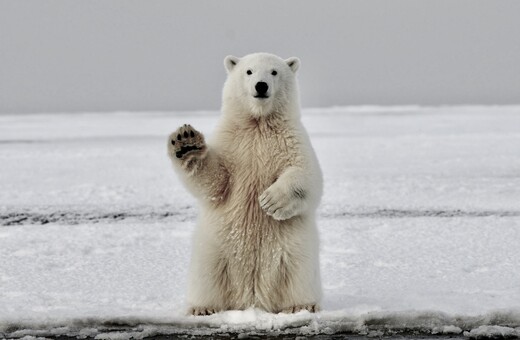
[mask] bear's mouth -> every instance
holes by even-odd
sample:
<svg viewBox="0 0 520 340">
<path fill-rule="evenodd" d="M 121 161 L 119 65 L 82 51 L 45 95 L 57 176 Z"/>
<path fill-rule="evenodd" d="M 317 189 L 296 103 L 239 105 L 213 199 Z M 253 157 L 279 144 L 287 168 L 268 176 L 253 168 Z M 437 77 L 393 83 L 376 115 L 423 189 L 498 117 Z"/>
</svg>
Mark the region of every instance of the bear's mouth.
<svg viewBox="0 0 520 340">
<path fill-rule="evenodd" d="M 262 99 L 266 99 L 270 97 L 269 96 L 262 94 L 257 94 L 259 95 L 255 95 L 254 98 Z"/>
</svg>

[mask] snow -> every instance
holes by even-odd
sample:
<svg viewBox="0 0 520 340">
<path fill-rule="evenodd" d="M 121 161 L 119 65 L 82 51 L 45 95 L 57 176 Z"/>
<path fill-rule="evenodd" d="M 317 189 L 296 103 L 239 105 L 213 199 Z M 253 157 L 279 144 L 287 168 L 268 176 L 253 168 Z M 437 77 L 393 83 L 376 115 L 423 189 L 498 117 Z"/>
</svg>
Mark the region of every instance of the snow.
<svg viewBox="0 0 520 340">
<path fill-rule="evenodd" d="M 241 338 L 252 334 L 297 335 L 348 333 L 375 336 L 412 333 L 456 335 L 473 338 L 520 336 L 520 107 L 443 107 L 430 108 L 412 107 L 356 107 L 303 110 L 303 118 L 324 171 L 325 191 L 318 218 L 321 241 L 321 264 L 324 293 L 323 310 L 316 314 L 304 313 L 271 315 L 256 309 L 226 312 L 204 317 L 186 317 L 184 299 L 191 236 L 196 215 L 196 203 L 177 179 L 166 156 L 166 136 L 179 125 L 188 123 L 210 135 L 219 113 L 210 112 L 0 115 L 0 338 L 46 337 L 63 335 L 104 339 L 127 339 L 165 334 L 190 335 L 234 334 Z"/>
<path fill-rule="evenodd" d="M 477 339 L 482 338 L 515 338 L 520 337 L 520 327 L 515 329 L 509 327 L 495 326 L 479 326 L 478 328 L 474 329 L 469 332 L 465 332 L 464 335 L 468 337 Z"/>
</svg>

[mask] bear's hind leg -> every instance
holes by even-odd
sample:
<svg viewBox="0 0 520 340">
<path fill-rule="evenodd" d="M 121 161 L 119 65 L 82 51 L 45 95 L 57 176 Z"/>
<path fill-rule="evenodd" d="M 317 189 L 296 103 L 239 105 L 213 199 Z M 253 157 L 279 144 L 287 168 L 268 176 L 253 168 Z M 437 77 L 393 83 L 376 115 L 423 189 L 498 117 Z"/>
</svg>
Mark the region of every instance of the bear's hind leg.
<svg viewBox="0 0 520 340">
<path fill-rule="evenodd" d="M 190 306 L 187 314 L 196 315 L 210 315 L 228 309 L 227 302 L 229 298 L 230 285 L 227 265 L 227 260 L 220 256 L 218 249 L 214 249 L 206 244 L 202 246 L 195 253 L 192 259 L 188 292 L 188 302 Z"/>
<path fill-rule="evenodd" d="M 288 271 L 287 275 L 283 280 L 286 284 L 278 286 L 283 289 L 278 292 L 279 296 L 277 312 L 288 313 L 295 313 L 304 310 L 314 313 L 320 310 L 319 304 L 320 294 L 319 272 L 315 271 L 311 274 L 312 267 L 304 262 L 289 269 L 284 269 Z M 303 263 L 303 267 L 307 266 L 307 268 L 302 268 Z"/>
<path fill-rule="evenodd" d="M 296 219 L 280 226 L 278 236 L 266 243 L 265 254 L 262 258 L 266 259 L 262 266 L 262 274 L 259 278 L 256 288 L 262 308 L 275 313 L 281 312 L 292 313 L 304 310 L 315 312 L 319 310 L 319 303 L 321 299 L 321 288 L 318 257 L 318 240 L 314 226 L 305 220 Z"/>
</svg>

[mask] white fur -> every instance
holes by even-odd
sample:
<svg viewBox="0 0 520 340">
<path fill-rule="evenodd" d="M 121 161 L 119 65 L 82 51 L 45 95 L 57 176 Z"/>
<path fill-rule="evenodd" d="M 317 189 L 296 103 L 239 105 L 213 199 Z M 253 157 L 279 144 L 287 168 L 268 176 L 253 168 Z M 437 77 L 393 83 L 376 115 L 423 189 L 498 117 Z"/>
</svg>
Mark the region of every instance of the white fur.
<svg viewBox="0 0 520 340">
<path fill-rule="evenodd" d="M 270 54 L 258 53 L 239 58 L 228 55 L 224 62 L 228 75 L 223 92 L 222 115 L 212 141 L 206 145 L 202 135 L 195 130 L 195 136 L 190 143 L 201 146 L 201 150 L 188 153 L 180 159 L 175 156 L 184 140 L 172 147 L 171 142 L 178 134 L 192 127 L 182 127 L 171 135 L 169 142 L 169 154 L 183 181 L 200 202 L 200 213 L 194 238 L 187 299 L 193 314 L 209 314 L 216 311 L 232 309 L 244 309 L 254 306 L 270 312 L 295 311 L 302 309 L 316 310 L 321 297 L 321 288 L 319 270 L 319 246 L 315 220 L 315 212 L 322 194 L 322 178 L 320 168 L 306 132 L 300 121 L 298 90 L 295 73 L 300 63 L 297 58 L 282 59 Z M 260 81 L 268 83 L 268 98 L 256 98 L 255 84 Z"/>
</svg>

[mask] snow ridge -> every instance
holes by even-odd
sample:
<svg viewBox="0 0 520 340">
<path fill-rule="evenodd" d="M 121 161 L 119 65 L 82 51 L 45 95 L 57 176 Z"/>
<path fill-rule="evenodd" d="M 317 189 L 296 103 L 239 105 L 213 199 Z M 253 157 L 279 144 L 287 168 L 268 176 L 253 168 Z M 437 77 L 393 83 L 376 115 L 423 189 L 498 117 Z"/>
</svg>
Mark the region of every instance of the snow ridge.
<svg viewBox="0 0 520 340">
<path fill-rule="evenodd" d="M 520 336 L 520 311 L 497 311 L 479 316 L 451 316 L 444 313 L 432 311 L 376 312 L 357 315 L 342 311 L 326 311 L 314 314 L 304 311 L 293 314 L 270 314 L 257 309 L 250 309 L 243 311 L 230 311 L 204 317 L 167 318 L 119 317 L 106 318 L 92 317 L 59 321 L 50 319 L 42 321 L 6 322 L 0 323 L 0 334 L 5 338 L 21 338 L 26 336 L 47 337 L 67 336 L 69 337 L 105 339 L 139 339 L 161 335 L 223 336 L 244 334 L 269 337 L 327 335 L 355 335 L 375 337 L 399 335 L 403 336 L 416 335 L 459 335 L 471 338 L 499 338 Z"/>
<path fill-rule="evenodd" d="M 90 210 L 68 210 L 41 208 L 33 210 L 29 209 L 24 210 L 20 209 L 15 211 L 6 209 L 0 209 L 0 226 L 23 225 L 42 225 L 50 223 L 65 224 L 72 225 L 86 223 L 113 223 L 127 221 L 158 221 L 166 219 L 176 219 L 180 218 L 193 220 L 195 216 L 193 208 L 188 206 L 186 209 L 176 209 L 148 208 L 122 209 L 118 210 L 102 211 L 104 209 Z"/>
<path fill-rule="evenodd" d="M 196 217 L 194 207 L 188 206 L 181 210 L 173 207 L 156 208 L 152 207 L 138 207 L 131 209 L 124 209 L 106 211 L 77 209 L 73 210 L 57 210 L 53 207 L 42 207 L 35 209 L 18 209 L 14 211 L 10 209 L 0 209 L 0 226 L 23 225 L 41 225 L 52 223 L 72 225 L 86 223 L 114 223 L 126 221 L 156 221 L 166 219 L 177 219 L 192 220 Z M 466 217 L 520 217 L 520 211 L 512 210 L 472 210 L 450 209 L 395 209 L 379 208 L 366 209 L 354 209 L 346 211 L 322 212 L 318 215 L 323 218 L 339 218 L 343 219 L 362 218 L 411 218 L 430 217 L 443 218 Z"/>
</svg>

